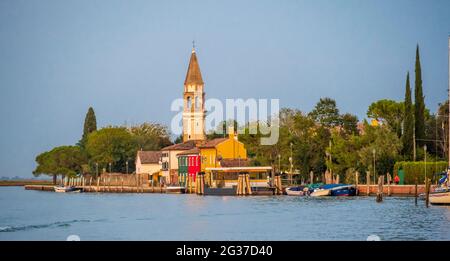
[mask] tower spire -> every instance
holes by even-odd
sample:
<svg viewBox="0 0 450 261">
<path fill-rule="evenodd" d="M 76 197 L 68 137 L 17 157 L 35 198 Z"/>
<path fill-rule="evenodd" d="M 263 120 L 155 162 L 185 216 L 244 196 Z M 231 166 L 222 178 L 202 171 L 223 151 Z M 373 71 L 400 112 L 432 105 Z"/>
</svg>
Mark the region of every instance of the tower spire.
<svg viewBox="0 0 450 261">
<path fill-rule="evenodd" d="M 202 85 L 204 84 L 201 73 L 198 60 L 196 54 L 194 47 L 195 49 L 195 43 L 193 40 L 193 47 L 192 52 L 189 63 L 188 69 L 185 80 L 184 85 Z"/>
</svg>

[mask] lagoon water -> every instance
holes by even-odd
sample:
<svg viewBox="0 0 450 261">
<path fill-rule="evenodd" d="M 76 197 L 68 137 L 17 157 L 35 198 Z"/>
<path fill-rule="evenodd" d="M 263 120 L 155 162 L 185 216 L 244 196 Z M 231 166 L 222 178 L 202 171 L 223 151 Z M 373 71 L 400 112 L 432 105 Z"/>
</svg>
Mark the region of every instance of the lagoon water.
<svg viewBox="0 0 450 261">
<path fill-rule="evenodd" d="M 376 203 L 374 197 L 332 198 L 315 198 L 282 196 L 270 197 L 231 197 L 159 194 L 127 194 L 59 193 L 35 191 L 27 191 L 20 187 L 0 187 L 0 240 L 66 240 L 69 235 L 76 235 L 82 240 L 366 240 L 369 235 L 377 235 L 383 240 L 450 240 L 450 207 L 440 206 L 431 206 L 427 209 L 422 200 L 416 207 L 413 198 L 389 197 L 382 203 Z"/>
</svg>

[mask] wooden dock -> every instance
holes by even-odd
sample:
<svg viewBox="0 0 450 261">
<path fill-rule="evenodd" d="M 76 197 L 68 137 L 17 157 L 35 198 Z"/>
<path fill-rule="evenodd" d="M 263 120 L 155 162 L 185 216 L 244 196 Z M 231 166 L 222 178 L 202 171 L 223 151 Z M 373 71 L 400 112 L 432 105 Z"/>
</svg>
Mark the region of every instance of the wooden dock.
<svg viewBox="0 0 450 261">
<path fill-rule="evenodd" d="M 166 188 L 164 187 L 156 187 L 143 186 L 139 187 L 133 186 L 96 186 L 74 186 L 79 189 L 80 189 L 84 192 L 93 193 L 91 192 L 106 193 L 167 193 Z M 386 196 L 415 196 L 415 185 L 389 185 L 391 186 L 383 185 L 383 194 Z M 369 185 L 369 187 L 366 185 L 358 185 L 358 195 L 363 196 L 376 196 L 378 189 L 378 185 Z M 23 187 L 27 190 L 50 191 L 54 191 L 54 185 L 26 185 Z M 425 193 L 426 191 L 425 185 L 417 185 L 417 194 Z"/>
<path fill-rule="evenodd" d="M 80 189 L 84 192 L 115 193 L 166 193 L 166 187 L 146 187 L 124 186 L 74 186 L 78 189 Z M 54 191 L 54 185 L 25 185 L 25 189 L 28 190 L 51 191 Z"/>
<path fill-rule="evenodd" d="M 390 185 L 384 184 L 382 188 L 383 188 L 383 194 L 387 196 L 415 196 L 415 185 Z M 376 196 L 376 195 L 378 191 L 378 185 L 359 185 L 357 186 L 359 195 L 364 196 Z M 417 188 L 417 192 L 418 194 L 425 193 L 426 191 L 425 185 L 418 185 Z M 432 189 L 435 187 L 431 185 Z"/>
</svg>

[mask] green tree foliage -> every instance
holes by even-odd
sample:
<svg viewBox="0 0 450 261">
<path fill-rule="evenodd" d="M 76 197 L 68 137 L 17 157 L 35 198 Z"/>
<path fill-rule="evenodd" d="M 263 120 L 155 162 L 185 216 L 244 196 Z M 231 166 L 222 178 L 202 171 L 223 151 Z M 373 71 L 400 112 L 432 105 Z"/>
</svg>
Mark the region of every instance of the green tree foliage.
<svg viewBox="0 0 450 261">
<path fill-rule="evenodd" d="M 364 124 L 364 135 L 361 135 L 361 148 L 358 153 L 360 158 L 360 164 L 373 172 L 373 151 L 375 151 L 376 167 L 375 165 L 376 174 L 383 175 L 388 172 L 392 173 L 394 164 L 400 157 L 402 146 L 401 141 L 394 132 L 385 126 L 370 126 L 366 121 Z"/>
<path fill-rule="evenodd" d="M 443 159 L 447 159 L 448 157 L 448 144 L 447 142 L 448 138 L 449 124 L 448 120 L 449 110 L 448 99 L 447 101 L 439 106 L 438 113 L 436 116 L 436 120 L 437 142 L 437 153 L 439 157 Z"/>
<path fill-rule="evenodd" d="M 340 121 L 342 126 L 342 130 L 345 135 L 357 135 L 359 134 L 358 129 L 358 117 L 349 113 L 348 113 L 341 115 L 341 119 Z"/>
<path fill-rule="evenodd" d="M 403 154 L 406 159 L 412 159 L 413 149 L 414 144 L 413 140 L 414 136 L 414 126 L 415 122 L 414 121 L 413 106 L 411 98 L 411 90 L 410 86 L 409 71 L 406 78 L 405 95 L 404 105 L 403 120 L 403 133 L 402 138 L 403 150 Z"/>
<path fill-rule="evenodd" d="M 88 135 L 93 132 L 97 130 L 97 125 L 95 113 L 92 107 L 89 107 L 88 111 L 85 117 L 83 132 L 83 133 L 81 140 L 77 144 L 83 148 L 84 148 Z"/>
<path fill-rule="evenodd" d="M 332 161 L 327 161 L 327 166 L 334 174 L 344 175 L 345 180 L 353 180 L 353 171 L 359 171 L 361 173 L 369 169 L 373 173 L 373 152 L 375 149 L 375 168 L 378 175 L 385 174 L 388 172 L 392 173 L 394 163 L 399 159 L 402 146 L 400 139 L 397 136 L 388 126 L 371 126 L 365 120 L 364 125 L 364 132 L 360 135 L 350 135 L 346 136 L 337 131 L 333 131 L 331 138 L 331 147 L 327 147 L 326 151 L 331 154 Z"/>
<path fill-rule="evenodd" d="M 315 121 L 326 127 L 333 127 L 339 125 L 340 121 L 339 109 L 337 108 L 336 101 L 330 98 L 326 97 L 327 98 L 321 98 L 319 102 L 316 104 L 314 109 L 310 112 L 309 116 Z"/>
<path fill-rule="evenodd" d="M 120 172 L 125 173 L 126 169 L 126 162 L 129 161 L 129 170 L 131 173 L 134 169 L 134 163 L 138 146 L 136 139 L 133 136 L 125 127 L 106 127 L 90 134 L 86 143 L 86 151 L 89 157 L 91 168 L 93 171 L 97 162 L 100 169 L 104 168 L 109 171 L 109 163 L 111 163 L 113 173 L 114 172 Z"/>
<path fill-rule="evenodd" d="M 134 138 L 139 149 L 146 150 L 158 150 L 164 147 L 171 145 L 170 136 L 167 127 L 160 124 L 154 123 L 143 123 L 143 124 L 131 127 L 130 131 Z"/>
<path fill-rule="evenodd" d="M 239 136 L 239 140 L 243 142 L 246 146 L 248 155 L 254 165 L 272 165 L 278 170 L 279 162 L 281 166 L 281 171 L 290 171 L 290 165 L 291 145 L 292 143 L 293 169 L 301 172 L 305 177 L 309 175 L 309 171 L 313 171 L 318 174 L 322 172 L 326 169 L 325 162 L 325 149 L 328 144 L 330 137 L 330 133 L 329 129 L 317 123 L 310 117 L 305 115 L 297 110 L 283 108 L 280 111 L 280 118 L 279 139 L 277 144 L 270 146 L 263 146 L 259 144 L 261 135 L 259 131 L 255 134 L 249 134 L 249 127 L 253 126 L 257 126 L 257 123 L 251 123 L 247 126 L 245 134 Z M 277 155 L 281 156 L 280 162 Z"/>
<path fill-rule="evenodd" d="M 375 119 L 389 126 L 397 135 L 399 138 L 401 135 L 401 127 L 403 119 L 404 109 L 404 105 L 402 102 L 398 102 L 391 100 L 386 99 L 382 99 L 372 103 L 369 107 L 366 115 L 370 118 Z"/>
<path fill-rule="evenodd" d="M 207 139 L 211 139 L 227 137 L 228 135 L 228 127 L 233 127 L 234 131 L 237 132 L 238 130 L 238 122 L 235 120 L 229 120 L 227 121 L 223 121 L 218 124 L 215 130 L 212 130 L 207 133 Z"/>
<path fill-rule="evenodd" d="M 36 158 L 37 166 L 35 170 L 33 171 L 33 175 L 38 176 L 42 174 L 53 176 L 53 180 L 56 185 L 56 179 L 58 175 L 65 176 L 74 176 L 82 172 L 82 165 L 86 163 L 86 159 L 81 151 L 80 147 L 76 146 L 60 146 L 53 149 L 49 151 L 39 154 Z"/>
<path fill-rule="evenodd" d="M 423 91 L 422 82 L 421 68 L 419 50 L 419 46 L 417 45 L 416 53 L 415 72 L 415 104 L 414 108 L 415 130 L 415 136 L 418 145 L 422 145 L 424 143 L 423 140 L 425 137 L 425 107 Z"/>
</svg>

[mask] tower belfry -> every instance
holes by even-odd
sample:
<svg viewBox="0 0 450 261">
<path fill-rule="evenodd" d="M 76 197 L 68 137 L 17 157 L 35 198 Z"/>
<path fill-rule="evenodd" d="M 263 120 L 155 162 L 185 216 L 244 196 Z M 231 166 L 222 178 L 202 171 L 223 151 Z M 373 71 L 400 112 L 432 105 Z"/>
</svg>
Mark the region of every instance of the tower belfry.
<svg viewBox="0 0 450 261">
<path fill-rule="evenodd" d="M 184 97 L 183 120 L 183 142 L 191 140 L 205 140 L 205 133 L 204 128 L 205 116 L 204 102 L 205 96 L 204 89 L 204 85 L 195 49 L 195 43 L 193 40 L 193 47 L 185 80 L 184 85 L 184 92 L 183 99 Z"/>
</svg>

